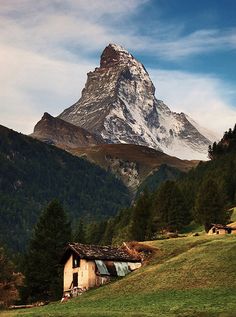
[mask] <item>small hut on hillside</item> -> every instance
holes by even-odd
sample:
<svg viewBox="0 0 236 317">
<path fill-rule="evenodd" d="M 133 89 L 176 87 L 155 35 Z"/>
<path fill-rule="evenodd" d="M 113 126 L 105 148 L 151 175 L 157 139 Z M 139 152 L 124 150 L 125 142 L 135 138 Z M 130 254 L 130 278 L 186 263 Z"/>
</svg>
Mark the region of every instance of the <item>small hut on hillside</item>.
<svg viewBox="0 0 236 317">
<path fill-rule="evenodd" d="M 116 248 L 109 246 L 86 245 L 78 243 L 69 243 L 60 262 L 64 265 L 64 285 L 63 287 L 64 293 L 69 293 L 76 294 L 81 291 L 107 283 L 113 278 L 119 276 L 124 276 L 137 268 L 141 267 L 141 257 L 136 253 L 132 253 L 130 249 L 124 245 L 122 248 Z"/>
<path fill-rule="evenodd" d="M 212 226 L 211 228 L 208 232 L 209 235 L 220 234 L 218 235 L 231 234 L 236 234 L 236 222 L 227 225 L 217 224 L 212 224 Z"/>
</svg>

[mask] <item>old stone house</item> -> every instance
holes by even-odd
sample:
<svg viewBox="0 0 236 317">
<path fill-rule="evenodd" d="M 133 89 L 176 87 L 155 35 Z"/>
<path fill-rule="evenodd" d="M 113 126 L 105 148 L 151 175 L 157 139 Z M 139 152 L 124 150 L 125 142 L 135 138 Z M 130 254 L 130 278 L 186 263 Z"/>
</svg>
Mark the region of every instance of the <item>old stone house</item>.
<svg viewBox="0 0 236 317">
<path fill-rule="evenodd" d="M 79 292 L 107 283 L 112 279 L 118 276 L 124 276 L 134 270 L 141 266 L 141 259 L 139 255 L 131 252 L 127 247 L 116 248 L 109 246 L 86 245 L 78 243 L 69 243 L 65 251 L 61 262 L 64 266 L 64 283 L 63 287 L 64 293 L 72 293 L 76 294 Z"/>
<path fill-rule="evenodd" d="M 217 224 L 212 224 L 212 226 L 210 230 L 208 231 L 208 235 L 212 235 L 217 234 L 221 235 L 228 234 L 236 234 L 236 223 L 232 223 L 227 225 Z"/>
</svg>

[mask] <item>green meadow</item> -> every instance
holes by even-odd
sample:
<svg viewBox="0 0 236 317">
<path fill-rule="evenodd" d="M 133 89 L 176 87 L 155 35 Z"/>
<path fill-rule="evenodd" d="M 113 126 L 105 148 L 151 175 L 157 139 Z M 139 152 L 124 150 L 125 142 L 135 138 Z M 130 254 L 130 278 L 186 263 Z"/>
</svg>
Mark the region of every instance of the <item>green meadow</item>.
<svg viewBox="0 0 236 317">
<path fill-rule="evenodd" d="M 46 306 L 38 308 L 2 312 L 1 317 L 60 317 L 65 316 L 70 317 L 111 316 L 134 316 L 199 317 L 236 317 L 236 236 L 213 236 L 201 235 L 170 239 L 145 242 L 157 248 L 156 254 L 140 269 L 124 278 L 104 286 L 89 291 L 78 298 L 69 301 L 65 303 L 52 303 Z"/>
</svg>

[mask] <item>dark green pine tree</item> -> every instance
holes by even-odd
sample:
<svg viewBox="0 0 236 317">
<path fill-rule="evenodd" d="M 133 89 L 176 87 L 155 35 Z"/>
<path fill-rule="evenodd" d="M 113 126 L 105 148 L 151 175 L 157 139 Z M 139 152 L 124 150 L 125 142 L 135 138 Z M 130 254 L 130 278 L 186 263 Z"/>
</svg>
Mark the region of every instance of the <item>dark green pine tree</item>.
<svg viewBox="0 0 236 317">
<path fill-rule="evenodd" d="M 234 126 L 233 133 L 232 131 L 234 138 L 236 135 L 236 123 Z"/>
<path fill-rule="evenodd" d="M 62 284 L 63 272 L 61 264 L 60 266 L 60 261 L 64 248 L 71 238 L 71 227 L 64 210 L 60 203 L 56 200 L 53 200 L 43 211 L 35 227 L 26 258 L 25 265 L 25 283 L 26 285 L 23 294 L 30 302 L 40 300 L 55 300 L 60 298 L 62 294 Z"/>
<path fill-rule="evenodd" d="M 74 236 L 73 241 L 79 243 L 86 243 L 86 235 L 84 227 L 84 224 L 82 220 L 79 220 L 75 230 L 75 232 Z"/>
<path fill-rule="evenodd" d="M 104 233 L 104 229 L 106 225 L 106 222 L 104 221 L 100 222 L 96 222 L 90 223 L 87 227 L 86 238 L 86 242 L 89 244 L 99 245 L 100 244 Z"/>
<path fill-rule="evenodd" d="M 9 258 L 4 249 L 0 246 L 0 295 L 1 303 L 0 307 L 3 306 L 7 307 L 15 301 L 19 299 L 17 287 L 20 286 L 23 279 L 22 274 L 18 273 L 16 275 L 16 268 Z"/>
<path fill-rule="evenodd" d="M 162 232 L 167 228 L 168 220 L 168 208 L 169 210 L 168 203 L 168 198 L 166 190 L 168 186 L 167 187 L 167 182 L 166 182 L 160 186 L 157 192 L 154 196 L 152 212 L 152 223 L 153 225 L 152 230 L 154 235 L 157 232 Z"/>
<path fill-rule="evenodd" d="M 150 234 L 149 229 L 150 218 L 151 210 L 151 201 L 149 192 L 145 190 L 140 196 L 136 204 L 133 208 L 133 210 L 131 220 L 131 227 L 130 231 L 132 239 L 139 241 L 143 241 L 148 238 Z"/>
<path fill-rule="evenodd" d="M 213 146 L 209 145 L 208 150 L 208 156 L 211 161 L 213 158 Z"/>
<path fill-rule="evenodd" d="M 172 188 L 170 202 L 170 206 L 168 214 L 168 227 L 173 231 L 178 231 L 183 228 L 183 226 L 188 224 L 189 223 L 191 218 L 190 213 L 186 206 L 185 200 L 182 194 L 175 182 L 172 183 Z"/>
<path fill-rule="evenodd" d="M 190 222 L 190 213 L 186 205 L 185 200 L 180 190 L 177 185 L 174 181 L 166 181 L 159 189 L 154 204 L 154 222 L 156 225 L 156 231 L 162 231 L 165 229 L 172 231 L 179 231 L 182 227 Z"/>
<path fill-rule="evenodd" d="M 106 224 L 104 228 L 104 233 L 102 238 L 100 242 L 101 242 L 101 245 L 111 245 L 112 243 L 112 239 L 113 237 L 115 224 L 113 219 L 109 219 L 106 223 Z"/>
<path fill-rule="evenodd" d="M 196 221 L 204 226 L 206 231 L 210 229 L 212 223 L 217 223 L 224 224 L 228 221 L 229 215 L 225 210 L 225 195 L 219 188 L 216 182 L 211 178 L 207 178 L 201 185 L 197 194 L 195 203 L 194 214 Z"/>
</svg>

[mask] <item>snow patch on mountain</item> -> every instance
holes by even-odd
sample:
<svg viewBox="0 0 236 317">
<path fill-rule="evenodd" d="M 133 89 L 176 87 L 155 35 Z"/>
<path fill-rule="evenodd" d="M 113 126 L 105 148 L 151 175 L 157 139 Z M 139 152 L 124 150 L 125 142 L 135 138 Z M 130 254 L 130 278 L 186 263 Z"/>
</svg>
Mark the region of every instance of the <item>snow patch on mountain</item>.
<svg viewBox="0 0 236 317">
<path fill-rule="evenodd" d="M 221 137 L 221 135 L 216 133 L 217 132 L 213 132 L 203 127 L 189 116 L 185 114 L 186 117 L 191 124 L 203 135 L 209 139 L 212 143 L 216 141 L 219 141 Z"/>
<path fill-rule="evenodd" d="M 169 107 L 155 97 L 155 88 L 144 66 L 139 62 L 127 51 L 118 45 L 111 44 L 106 47 L 101 56 L 100 67 L 98 67 L 92 72 L 88 73 L 88 78 L 80 100 L 72 106 L 65 110 L 59 117 L 64 120 L 84 128 L 93 133 L 99 134 L 108 143 L 129 143 L 147 146 L 164 152 L 170 155 L 178 157 L 182 159 L 192 159 L 207 160 L 208 146 L 216 139 L 214 135 L 205 129 L 201 127 L 192 119 L 183 113 L 177 113 L 170 110 Z"/>
</svg>

